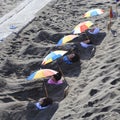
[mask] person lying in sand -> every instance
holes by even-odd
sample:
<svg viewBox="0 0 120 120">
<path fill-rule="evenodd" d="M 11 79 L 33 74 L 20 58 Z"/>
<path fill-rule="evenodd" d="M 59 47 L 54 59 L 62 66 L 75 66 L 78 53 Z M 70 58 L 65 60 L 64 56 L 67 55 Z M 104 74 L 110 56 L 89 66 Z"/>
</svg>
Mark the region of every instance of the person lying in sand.
<svg viewBox="0 0 120 120">
<path fill-rule="evenodd" d="M 87 50 L 87 48 L 89 53 L 90 51 L 91 57 L 94 56 L 96 50 L 96 46 L 89 40 L 84 40 L 86 41 L 80 42 L 81 49 L 82 48 Z"/>
<path fill-rule="evenodd" d="M 97 27 L 94 27 L 96 28 L 92 28 L 85 31 L 87 32 L 81 34 L 81 37 L 82 41 L 87 40 L 85 39 L 90 39 L 91 41 L 96 40 L 98 35 L 99 35 L 100 31 L 101 30 Z"/>
<path fill-rule="evenodd" d="M 63 58 L 63 62 L 65 62 L 67 64 L 71 64 L 79 61 L 80 59 L 79 55 L 76 53 L 70 53 L 72 54 L 65 55 Z"/>
<path fill-rule="evenodd" d="M 45 109 L 51 105 L 52 105 L 53 101 L 51 98 L 47 97 L 43 97 L 42 99 L 41 97 L 37 103 L 35 103 L 36 108 L 40 110 Z"/>
<path fill-rule="evenodd" d="M 51 77 L 48 81 L 48 85 L 49 84 L 59 85 L 63 83 L 63 82 L 62 78 L 61 80 L 62 76 L 61 72 L 58 72 L 58 73 L 52 76 Z"/>
<path fill-rule="evenodd" d="M 42 97 L 44 98 L 40 98 L 36 103 L 35 101 L 33 102 L 28 103 L 27 109 L 28 107 L 28 109 L 37 110 L 42 110 L 48 108 L 51 104 L 52 106 L 53 102 L 52 98 L 46 97 Z M 32 100 L 31 98 L 30 100 Z"/>
<path fill-rule="evenodd" d="M 80 46 L 84 48 L 87 48 L 94 45 L 92 43 L 89 39 L 81 42 L 80 41 Z"/>
</svg>

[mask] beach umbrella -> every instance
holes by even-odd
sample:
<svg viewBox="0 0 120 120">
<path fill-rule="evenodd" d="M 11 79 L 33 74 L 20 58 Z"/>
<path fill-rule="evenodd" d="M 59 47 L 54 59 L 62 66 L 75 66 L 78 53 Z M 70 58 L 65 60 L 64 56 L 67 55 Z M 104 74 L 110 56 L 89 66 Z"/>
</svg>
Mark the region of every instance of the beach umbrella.
<svg viewBox="0 0 120 120">
<path fill-rule="evenodd" d="M 48 54 L 44 59 L 42 63 L 42 65 L 48 64 L 49 63 L 61 57 L 68 52 L 66 51 L 61 50 L 57 50 L 55 51 L 54 51 Z"/>
<path fill-rule="evenodd" d="M 51 76 L 59 72 L 56 71 L 51 69 L 41 69 L 37 71 L 32 73 L 31 75 L 27 77 L 27 80 L 33 80 L 40 79 Z M 43 83 L 45 91 L 46 97 L 48 97 L 48 93 L 47 88 L 43 79 Z"/>
<path fill-rule="evenodd" d="M 51 76 L 57 73 L 57 71 L 50 69 L 41 69 L 37 71 L 32 73 L 31 75 L 27 77 L 27 80 L 33 80 L 40 79 Z"/>
<path fill-rule="evenodd" d="M 57 46 L 60 46 L 76 38 L 77 37 L 79 36 L 77 35 L 68 35 L 63 37 L 58 41 Z"/>
<path fill-rule="evenodd" d="M 90 21 L 87 21 L 83 22 L 77 25 L 73 30 L 73 34 L 76 34 L 84 32 L 91 27 L 94 23 Z"/>
<path fill-rule="evenodd" d="M 91 17 L 103 14 L 105 12 L 101 9 L 94 9 L 90 10 L 84 14 L 84 17 Z"/>
<path fill-rule="evenodd" d="M 107 30 L 110 31 L 111 29 L 111 21 L 113 17 L 113 13 L 112 6 L 110 6 L 109 9 L 109 19 L 110 19 L 107 26 Z"/>
</svg>

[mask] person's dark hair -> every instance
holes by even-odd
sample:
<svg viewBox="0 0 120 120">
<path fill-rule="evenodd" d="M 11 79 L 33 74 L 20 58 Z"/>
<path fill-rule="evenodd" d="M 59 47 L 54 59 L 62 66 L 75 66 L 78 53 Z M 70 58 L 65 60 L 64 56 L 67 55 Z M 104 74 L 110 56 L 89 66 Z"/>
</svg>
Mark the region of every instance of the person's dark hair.
<svg viewBox="0 0 120 120">
<path fill-rule="evenodd" d="M 52 104 L 53 102 L 53 100 L 51 98 L 47 97 L 44 99 L 43 98 L 43 103 L 40 105 L 43 107 L 45 107 Z"/>
<path fill-rule="evenodd" d="M 60 80 L 62 76 L 61 72 L 59 71 L 57 74 L 53 75 L 56 81 Z"/>
<path fill-rule="evenodd" d="M 71 62 L 76 63 L 74 62 L 78 62 L 80 58 L 78 54 L 77 53 L 73 53 L 76 55 L 71 59 Z"/>
</svg>

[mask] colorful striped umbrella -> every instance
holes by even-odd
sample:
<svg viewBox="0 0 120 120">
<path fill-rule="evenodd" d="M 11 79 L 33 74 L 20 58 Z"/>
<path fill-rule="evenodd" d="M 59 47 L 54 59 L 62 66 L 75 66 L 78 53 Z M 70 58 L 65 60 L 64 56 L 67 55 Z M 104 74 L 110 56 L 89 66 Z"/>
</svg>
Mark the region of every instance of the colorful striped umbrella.
<svg viewBox="0 0 120 120">
<path fill-rule="evenodd" d="M 88 29 L 89 29 L 89 26 L 90 28 L 93 24 L 94 23 L 90 21 L 86 21 L 84 22 L 83 22 L 79 24 L 74 28 L 73 33 L 74 34 L 76 34 L 84 32 Z"/>
<path fill-rule="evenodd" d="M 67 51 L 59 50 L 55 51 L 54 51 L 48 54 L 44 59 L 42 63 L 42 65 L 44 65 L 49 63 L 61 57 L 65 54 L 67 53 Z"/>
<path fill-rule="evenodd" d="M 84 14 L 84 17 L 90 17 L 99 15 L 104 13 L 105 12 L 101 9 L 93 9 L 91 10 L 90 10 Z"/>
<path fill-rule="evenodd" d="M 34 80 L 43 78 L 54 75 L 54 74 L 59 73 L 57 71 L 50 69 L 41 69 L 37 71 L 32 73 L 30 76 L 28 76 L 27 80 Z"/>
<path fill-rule="evenodd" d="M 60 46 L 76 38 L 77 37 L 79 36 L 77 35 L 68 35 L 66 36 L 65 36 L 58 41 L 57 46 Z"/>
</svg>

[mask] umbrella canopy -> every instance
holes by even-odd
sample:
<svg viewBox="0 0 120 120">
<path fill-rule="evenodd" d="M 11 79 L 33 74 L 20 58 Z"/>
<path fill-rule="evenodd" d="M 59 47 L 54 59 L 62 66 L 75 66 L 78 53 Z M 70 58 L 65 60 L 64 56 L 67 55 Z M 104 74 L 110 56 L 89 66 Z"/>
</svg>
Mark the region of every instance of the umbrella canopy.
<svg viewBox="0 0 120 120">
<path fill-rule="evenodd" d="M 84 21 L 86 22 L 83 22 L 79 24 L 74 28 L 73 33 L 74 34 L 85 32 L 87 29 L 93 25 L 93 22 L 89 21 Z"/>
<path fill-rule="evenodd" d="M 65 36 L 58 41 L 57 46 L 60 46 L 74 39 L 75 38 L 79 36 L 77 35 L 68 35 L 66 36 Z"/>
<path fill-rule="evenodd" d="M 84 17 L 90 17 L 99 15 L 104 13 L 105 12 L 101 9 L 93 9 L 91 10 L 90 10 L 84 14 Z"/>
<path fill-rule="evenodd" d="M 53 74 L 59 73 L 57 71 L 50 69 L 41 69 L 33 73 L 29 76 L 28 76 L 27 80 L 32 80 L 44 78 L 50 76 L 55 75 Z"/>
<path fill-rule="evenodd" d="M 42 63 L 42 65 L 44 65 L 49 63 L 61 57 L 65 54 L 67 53 L 67 51 L 59 50 L 55 51 L 54 51 L 48 54 L 44 59 Z"/>
</svg>

